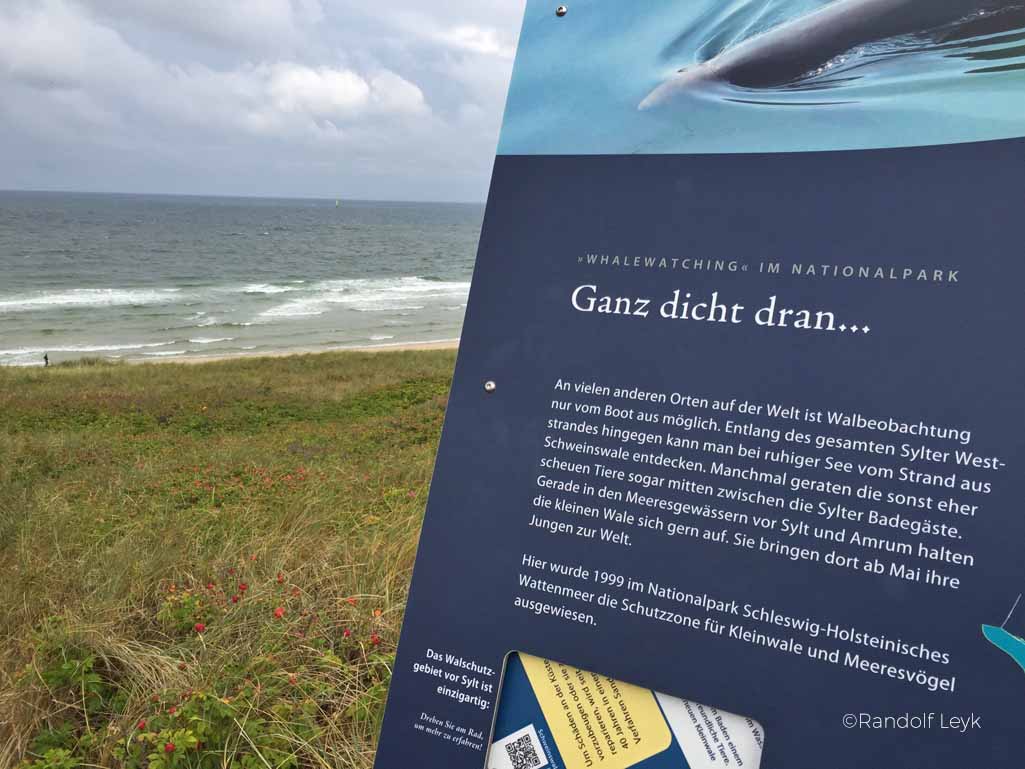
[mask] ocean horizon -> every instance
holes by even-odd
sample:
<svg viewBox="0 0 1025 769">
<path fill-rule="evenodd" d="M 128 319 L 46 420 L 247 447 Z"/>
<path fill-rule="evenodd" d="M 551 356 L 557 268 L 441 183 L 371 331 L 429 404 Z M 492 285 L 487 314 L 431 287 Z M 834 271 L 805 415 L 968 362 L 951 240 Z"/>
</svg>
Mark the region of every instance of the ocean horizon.
<svg viewBox="0 0 1025 769">
<path fill-rule="evenodd" d="M 89 357 L 117 360 L 191 359 L 426 343 L 459 338 L 484 204 L 80 192 L 0 191 L 0 366 L 43 365 L 45 354 L 52 363 Z"/>
</svg>

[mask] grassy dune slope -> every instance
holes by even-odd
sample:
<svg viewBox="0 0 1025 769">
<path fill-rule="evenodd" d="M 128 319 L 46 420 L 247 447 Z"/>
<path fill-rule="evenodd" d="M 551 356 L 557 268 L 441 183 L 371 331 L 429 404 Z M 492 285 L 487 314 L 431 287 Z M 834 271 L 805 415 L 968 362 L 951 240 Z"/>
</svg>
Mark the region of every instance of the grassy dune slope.
<svg viewBox="0 0 1025 769">
<path fill-rule="evenodd" d="M 454 358 L 453 351 L 349 353 L 229 361 L 187 366 L 76 365 L 30 370 L 0 370 L 0 758 L 0 766 L 70 767 L 370 767 Z"/>
</svg>

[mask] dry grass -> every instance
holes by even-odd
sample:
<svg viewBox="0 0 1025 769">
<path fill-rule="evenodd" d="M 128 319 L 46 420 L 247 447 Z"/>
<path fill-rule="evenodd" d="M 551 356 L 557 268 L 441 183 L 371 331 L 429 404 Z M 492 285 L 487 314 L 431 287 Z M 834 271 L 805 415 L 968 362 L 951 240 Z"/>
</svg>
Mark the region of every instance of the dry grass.
<svg viewBox="0 0 1025 769">
<path fill-rule="evenodd" d="M 0 371 L 0 603 L 0 767 L 229 767 L 370 767 L 453 363 L 452 351 L 343 353 L 177 366 L 84 365 Z"/>
</svg>

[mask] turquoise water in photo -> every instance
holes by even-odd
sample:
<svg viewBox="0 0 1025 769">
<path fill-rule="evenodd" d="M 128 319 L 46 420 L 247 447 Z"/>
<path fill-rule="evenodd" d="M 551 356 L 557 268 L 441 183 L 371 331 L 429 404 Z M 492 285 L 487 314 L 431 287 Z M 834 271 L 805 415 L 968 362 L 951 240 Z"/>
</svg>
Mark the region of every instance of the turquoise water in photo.
<svg viewBox="0 0 1025 769">
<path fill-rule="evenodd" d="M 587 154 L 777 152 L 913 146 L 987 140 L 1025 136 L 1025 5 L 982 1 L 963 14 L 964 4 L 950 0 L 909 0 L 951 7 L 949 23 L 917 33 L 875 40 L 841 52 L 792 81 L 769 88 L 745 88 L 722 82 L 703 83 L 654 108 L 638 109 L 645 97 L 680 69 L 692 67 L 780 25 L 828 5 L 824 0 L 574 0 L 560 19 L 551 0 L 528 0 L 499 149 L 501 154 Z"/>
<path fill-rule="evenodd" d="M 149 360 L 388 345 L 453 339 L 459 337 L 483 212 L 481 205 L 215 198 L 165 196 L 0 192 L 0 365 L 42 365 L 44 353 L 54 362 L 84 357 Z"/>
</svg>

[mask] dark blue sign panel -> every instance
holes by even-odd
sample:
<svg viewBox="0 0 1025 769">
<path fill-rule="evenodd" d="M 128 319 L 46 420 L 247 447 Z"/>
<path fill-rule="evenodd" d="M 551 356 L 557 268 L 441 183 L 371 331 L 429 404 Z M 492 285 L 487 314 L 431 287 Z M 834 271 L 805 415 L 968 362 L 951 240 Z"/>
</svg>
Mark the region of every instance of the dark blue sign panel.
<svg viewBox="0 0 1025 769">
<path fill-rule="evenodd" d="M 502 673 L 510 651 L 528 653 L 757 719 L 766 732 L 761 767 L 1017 769 L 1025 749 L 1025 609 L 1012 611 L 1025 586 L 1023 491 L 1025 383 L 1022 184 L 1025 156 L 1020 8 L 995 3 L 800 1 L 791 5 L 589 1 L 557 13 L 549 3 L 529 2 L 450 400 L 376 766 L 482 769 L 491 737 Z"/>
</svg>

